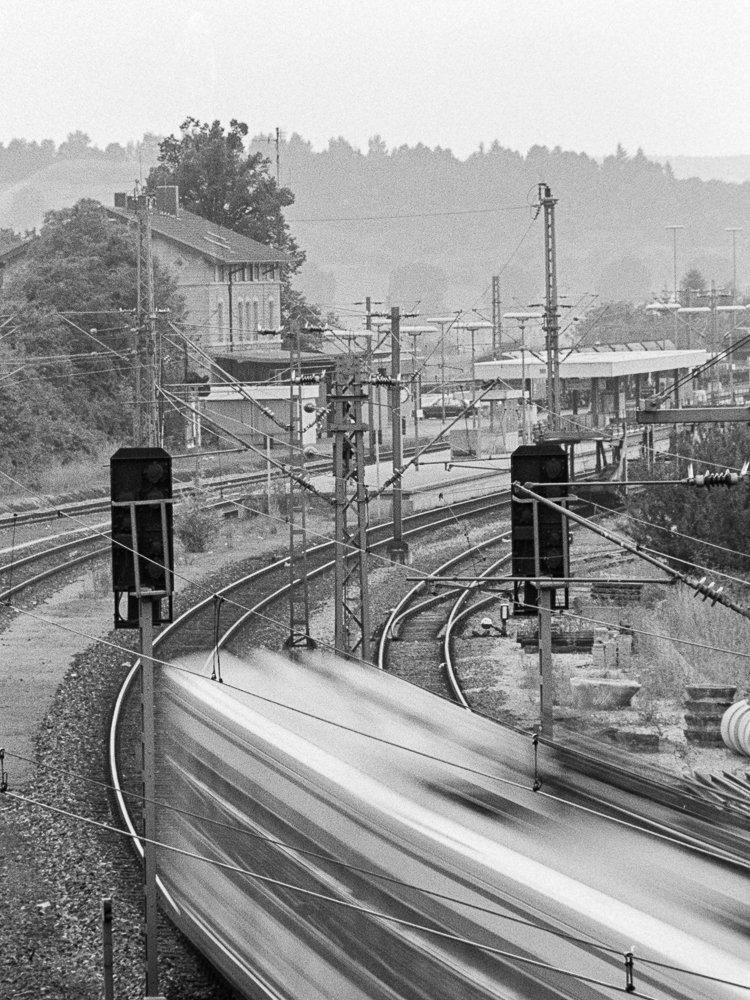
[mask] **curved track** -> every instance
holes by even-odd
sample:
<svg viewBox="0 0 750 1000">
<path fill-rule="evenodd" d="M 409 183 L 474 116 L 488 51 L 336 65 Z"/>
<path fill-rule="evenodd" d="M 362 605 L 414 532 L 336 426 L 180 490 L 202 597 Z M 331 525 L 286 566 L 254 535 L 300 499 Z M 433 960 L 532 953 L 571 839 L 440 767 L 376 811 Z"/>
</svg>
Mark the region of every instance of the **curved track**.
<svg viewBox="0 0 750 1000">
<path fill-rule="evenodd" d="M 378 671 L 315 655 L 298 664 L 267 652 L 249 660 L 226 659 L 222 686 L 199 674 L 200 659 L 160 670 L 160 797 L 157 861 L 172 913 L 243 995 L 302 1000 L 385 998 L 601 998 L 626 989 L 625 953 L 635 949 L 637 995 L 660 998 L 729 998 L 741 991 L 698 976 L 750 983 L 750 940 L 745 898 L 750 885 L 747 836 L 725 829 L 723 851 L 702 851 L 714 833 L 705 818 L 684 817 L 678 830 L 670 807 L 653 805 L 645 817 L 638 794 L 616 792 L 589 772 L 583 760 L 542 745 L 536 771 L 531 740 Z"/>
<path fill-rule="evenodd" d="M 398 674 L 397 661 L 401 658 L 393 652 L 407 646 L 403 654 L 412 665 L 416 658 L 423 667 L 423 675 L 419 680 L 420 686 L 436 694 L 453 699 L 464 708 L 470 708 L 456 676 L 452 661 L 451 642 L 453 627 L 468 613 L 472 613 L 495 600 L 494 596 L 484 596 L 466 608 L 469 597 L 476 588 L 455 586 L 438 592 L 434 584 L 420 582 L 413 587 L 392 610 L 382 630 L 376 660 L 378 668 Z M 464 561 L 476 573 L 476 557 L 486 558 L 486 552 L 507 542 L 509 535 L 507 531 L 482 542 L 452 558 L 432 572 L 432 577 L 453 575 Z M 483 569 L 479 576 L 490 576 L 509 561 L 509 554 L 505 554 Z M 413 666 L 409 673 L 413 678 Z"/>
<path fill-rule="evenodd" d="M 19 593 L 81 564 L 109 554 L 110 546 L 107 542 L 109 531 L 108 524 L 98 524 L 91 527 L 68 532 L 5 549 L 0 552 L 0 558 L 4 564 L 0 566 L 0 603 L 7 603 Z"/>
<path fill-rule="evenodd" d="M 216 603 L 211 597 L 165 633 L 157 655 L 180 664 L 160 669 L 159 832 L 159 868 L 170 913 L 244 995 L 302 1000 L 333 997 L 360 998 L 599 998 L 625 991 L 629 973 L 643 997 L 728 997 L 748 994 L 717 979 L 750 985 L 750 927 L 745 900 L 750 887 L 750 836 L 708 805 L 688 801 L 673 789 L 648 782 L 575 751 L 540 742 L 536 764 L 531 740 L 376 670 L 314 655 L 297 664 L 267 652 L 243 661 L 224 654 L 221 685 L 211 682 L 212 656 L 190 651 L 212 647 Z M 235 626 L 247 612 L 248 603 L 234 596 L 226 624 Z M 276 566 L 244 578 L 246 590 L 273 576 Z M 626 953 L 636 945 L 635 969 L 626 974 Z M 118 738 L 113 727 L 111 754 L 116 759 Z"/>
</svg>

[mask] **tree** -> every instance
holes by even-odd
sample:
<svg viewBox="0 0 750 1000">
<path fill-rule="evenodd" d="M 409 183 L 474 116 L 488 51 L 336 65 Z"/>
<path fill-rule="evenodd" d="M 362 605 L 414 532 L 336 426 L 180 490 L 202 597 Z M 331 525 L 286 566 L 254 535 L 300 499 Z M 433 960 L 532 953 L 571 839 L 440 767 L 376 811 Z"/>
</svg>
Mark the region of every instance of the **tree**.
<svg viewBox="0 0 750 1000">
<path fill-rule="evenodd" d="M 290 261 L 283 270 L 281 295 L 282 323 L 286 326 L 296 321 L 304 325 L 321 323 L 320 313 L 308 304 L 301 293 L 292 289 L 291 276 L 299 271 L 306 258 L 290 231 L 282 210 L 294 203 L 294 195 L 288 187 L 279 187 L 269 171 L 270 161 L 259 152 L 247 153 L 244 145 L 249 131 L 246 124 L 233 119 L 227 132 L 217 119 L 209 125 L 189 116 L 180 127 L 181 136 L 170 135 L 160 143 L 159 165 L 150 171 L 147 181 L 148 190 L 153 192 L 158 185 L 178 185 L 181 203 L 189 210 L 219 225 L 233 230 L 288 254 Z"/>
<path fill-rule="evenodd" d="M 28 245 L 24 266 L 4 285 L 0 302 L 2 313 L 14 315 L 14 347 L 9 361 L 21 369 L 18 377 L 1 382 L 4 392 L 12 394 L 22 384 L 33 384 L 35 397 L 48 401 L 47 410 L 58 418 L 54 436 L 47 434 L 49 421 L 40 423 L 34 447 L 45 445 L 62 457 L 107 440 L 118 441 L 129 438 L 133 399 L 133 311 L 136 304 L 137 258 L 136 233 L 121 223 L 110 220 L 100 203 L 85 199 L 71 208 L 47 213 L 40 235 Z M 169 310 L 174 319 L 181 319 L 183 306 L 174 281 L 156 261 L 155 266 L 156 308 Z M 21 438 L 15 434 L 0 440 L 0 452 L 9 450 L 11 463 L 22 447 Z"/>
<path fill-rule="evenodd" d="M 693 564 L 746 573 L 750 559 L 750 489 L 745 482 L 733 488 L 722 487 L 712 490 L 680 485 L 650 486 L 639 492 L 628 491 L 628 511 L 640 520 L 630 521 L 630 531 L 639 543 L 653 547 L 673 559 L 678 568 L 700 575 Z M 699 440 L 688 433 L 673 433 L 669 454 L 685 456 L 660 462 L 657 474 L 644 463 L 634 463 L 631 469 L 632 479 L 679 479 L 687 476 L 692 461 L 695 473 L 741 468 L 750 452 L 750 432 L 742 425 L 732 425 L 725 431 L 706 425 Z"/>
<path fill-rule="evenodd" d="M 96 156 L 101 156 L 101 151 L 92 145 L 90 137 L 85 133 L 79 130 L 73 133 L 68 134 L 67 140 L 58 147 L 57 154 L 58 158 L 65 159 L 75 159 Z"/>
<path fill-rule="evenodd" d="M 705 293 L 708 287 L 706 280 L 701 271 L 696 268 L 690 268 L 683 277 L 680 286 L 680 298 L 682 306 L 690 306 L 693 302 L 694 297 L 699 296 Z"/>
</svg>

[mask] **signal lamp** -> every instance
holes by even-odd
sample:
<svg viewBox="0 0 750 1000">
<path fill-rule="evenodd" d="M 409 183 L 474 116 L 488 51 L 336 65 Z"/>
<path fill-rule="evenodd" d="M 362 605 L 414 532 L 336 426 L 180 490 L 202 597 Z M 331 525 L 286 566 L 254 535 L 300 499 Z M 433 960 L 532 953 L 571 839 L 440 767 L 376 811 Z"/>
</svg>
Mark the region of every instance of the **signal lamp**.
<svg viewBox="0 0 750 1000">
<path fill-rule="evenodd" d="M 110 459 L 111 489 L 112 584 L 115 595 L 115 628 L 133 628 L 138 626 L 138 603 L 141 598 L 152 598 L 154 610 L 154 622 L 159 624 L 171 620 L 174 563 L 171 458 L 162 448 L 121 448 Z M 120 602 L 127 595 L 127 611 L 124 617 L 120 611 Z M 162 617 L 161 598 L 168 598 L 168 612 Z"/>
</svg>

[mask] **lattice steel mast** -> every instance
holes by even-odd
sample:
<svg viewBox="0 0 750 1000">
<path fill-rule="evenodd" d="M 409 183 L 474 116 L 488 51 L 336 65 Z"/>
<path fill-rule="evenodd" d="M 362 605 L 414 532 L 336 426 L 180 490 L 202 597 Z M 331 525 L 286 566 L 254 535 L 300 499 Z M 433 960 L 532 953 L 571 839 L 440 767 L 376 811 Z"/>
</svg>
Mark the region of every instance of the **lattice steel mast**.
<svg viewBox="0 0 750 1000">
<path fill-rule="evenodd" d="M 137 267 L 136 340 L 134 438 L 137 445 L 147 447 L 161 447 L 162 435 L 158 389 L 160 383 L 161 353 L 157 335 L 151 224 L 151 216 L 153 209 L 153 198 L 141 191 L 140 185 L 135 185 L 134 202 L 138 224 L 137 247 Z"/>
<path fill-rule="evenodd" d="M 355 354 L 339 359 L 336 365 L 334 387 L 332 395 L 333 405 L 335 500 L 335 598 L 335 647 L 340 654 L 370 661 L 370 624 L 367 549 L 367 492 L 365 483 L 364 426 L 362 419 L 362 408 L 364 400 L 362 359 Z M 353 507 L 356 511 L 356 527 L 350 527 L 349 515 Z"/>
<path fill-rule="evenodd" d="M 554 209 L 558 199 L 552 198 L 550 186 L 540 182 L 539 187 L 539 202 L 544 212 L 545 272 L 545 286 L 546 292 L 544 322 L 547 358 L 547 396 L 548 426 L 553 430 L 559 430 L 561 406 L 559 338 L 559 320 L 556 263 L 555 224 Z"/>
<path fill-rule="evenodd" d="M 292 340 L 290 348 L 289 456 L 290 469 L 287 512 L 289 527 L 289 634 L 285 644 L 287 649 L 314 649 L 316 645 L 310 634 L 309 615 L 309 593 L 307 569 L 307 537 L 306 533 L 307 491 L 303 484 L 305 480 L 305 469 L 304 422 L 302 396 L 302 385 L 320 381 L 317 375 L 302 375 L 299 324 L 292 325 Z"/>
</svg>

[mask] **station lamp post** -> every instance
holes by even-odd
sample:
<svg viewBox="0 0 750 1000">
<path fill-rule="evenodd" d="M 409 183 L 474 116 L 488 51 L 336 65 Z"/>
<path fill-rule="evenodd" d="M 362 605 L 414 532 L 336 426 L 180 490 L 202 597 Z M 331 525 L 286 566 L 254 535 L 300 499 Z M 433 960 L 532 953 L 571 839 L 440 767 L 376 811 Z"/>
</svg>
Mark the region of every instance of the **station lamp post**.
<svg viewBox="0 0 750 1000">
<path fill-rule="evenodd" d="M 457 321 L 461 313 L 459 311 L 452 315 L 448 316 L 427 317 L 429 322 L 437 324 L 440 328 L 441 366 L 441 393 L 442 423 L 444 424 L 446 420 L 445 403 L 445 372 L 446 368 L 445 357 L 445 340 L 447 333 L 450 329 Z"/>
<path fill-rule="evenodd" d="M 664 228 L 672 231 L 673 237 L 673 299 L 675 306 L 679 306 L 678 291 L 677 252 L 677 235 L 678 231 L 684 229 L 684 225 L 669 225 Z M 677 347 L 678 335 L 677 337 L 678 323 L 677 311 L 675 308 L 674 315 L 674 335 L 675 347 Z"/>
<path fill-rule="evenodd" d="M 725 227 L 725 231 L 730 232 L 732 236 L 733 266 L 732 300 L 732 304 L 736 304 L 737 292 L 737 277 L 736 254 L 736 241 L 737 233 L 742 231 L 742 227 Z"/>
<path fill-rule="evenodd" d="M 421 407 L 421 376 L 417 366 L 417 341 L 419 337 L 425 334 L 438 332 L 435 326 L 401 326 L 401 333 L 406 334 L 412 337 L 412 399 L 415 440 L 415 447 L 417 454 L 419 451 L 419 411 Z M 419 468 L 418 458 L 414 462 L 415 469 Z"/>
<path fill-rule="evenodd" d="M 493 324 L 489 322 L 481 320 L 467 322 L 457 323 L 455 327 L 459 330 L 469 332 L 471 340 L 471 384 L 472 403 L 475 399 L 475 336 L 478 331 L 485 330 L 493 330 Z M 474 414 L 474 424 L 476 427 L 476 414 Z"/>
<path fill-rule="evenodd" d="M 541 321 L 544 317 L 544 313 L 526 312 L 511 312 L 504 314 L 504 319 L 516 321 L 520 330 L 521 360 L 522 383 L 521 390 L 522 424 L 522 444 L 528 444 L 527 410 L 526 361 L 525 330 L 527 323 Z"/>
</svg>

